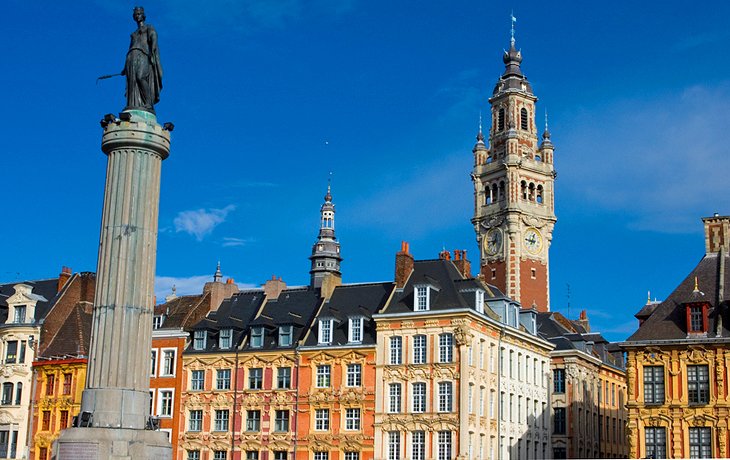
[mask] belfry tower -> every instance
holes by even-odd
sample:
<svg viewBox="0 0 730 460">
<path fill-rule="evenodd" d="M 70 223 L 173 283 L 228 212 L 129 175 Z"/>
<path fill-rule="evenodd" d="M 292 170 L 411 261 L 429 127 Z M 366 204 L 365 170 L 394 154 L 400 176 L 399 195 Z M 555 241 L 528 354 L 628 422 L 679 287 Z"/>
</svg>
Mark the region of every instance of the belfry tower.
<svg viewBox="0 0 730 460">
<path fill-rule="evenodd" d="M 327 192 L 320 210 L 321 217 L 319 233 L 317 239 L 312 249 L 310 274 L 311 276 L 311 286 L 315 288 L 320 288 L 326 276 L 331 275 L 341 279 L 340 264 L 342 260 L 340 253 L 340 245 L 335 236 L 335 206 L 332 201 L 331 187 L 328 183 Z"/>
<path fill-rule="evenodd" d="M 485 281 L 498 287 L 510 297 L 521 302 L 524 308 L 536 307 L 538 311 L 549 311 L 549 249 L 556 217 L 554 213 L 554 180 L 556 176 L 553 165 L 553 148 L 546 122 L 545 131 L 539 144 L 535 119 L 537 99 L 521 69 L 522 54 L 515 46 L 513 17 L 512 37 L 509 50 L 504 52 L 505 71 L 499 79 L 489 100 L 491 111 L 488 147 L 485 143 L 481 123 L 473 151 L 475 161 L 472 176 L 474 184 L 474 216 L 472 220 L 480 250 L 480 272 Z"/>
</svg>

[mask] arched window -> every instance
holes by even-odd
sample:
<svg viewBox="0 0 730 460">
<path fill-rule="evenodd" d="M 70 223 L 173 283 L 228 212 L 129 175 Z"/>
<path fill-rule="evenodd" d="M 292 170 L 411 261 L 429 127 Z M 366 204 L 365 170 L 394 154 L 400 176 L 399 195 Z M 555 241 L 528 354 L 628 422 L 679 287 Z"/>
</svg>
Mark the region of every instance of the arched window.
<svg viewBox="0 0 730 460">
<path fill-rule="evenodd" d="M 500 108 L 498 111 L 497 128 L 498 131 L 503 131 L 505 126 L 505 112 L 504 108 Z"/>
<path fill-rule="evenodd" d="M 15 405 L 20 405 L 22 400 L 22 391 L 23 387 L 22 383 L 18 382 L 16 389 L 15 401 Z"/>
<path fill-rule="evenodd" d="M 521 195 L 523 200 L 527 200 L 527 184 L 525 180 L 521 181 Z"/>
<path fill-rule="evenodd" d="M 537 203 L 539 204 L 543 204 L 543 187 L 542 185 L 538 185 L 537 188 Z"/>
<path fill-rule="evenodd" d="M 542 160 L 541 156 L 537 154 L 536 154 L 534 158 L 535 161 L 537 162 L 541 162 Z"/>
<path fill-rule="evenodd" d="M 11 405 L 13 401 L 13 383 L 7 382 L 2 384 L 2 392 L 0 404 L 5 405 Z"/>
<path fill-rule="evenodd" d="M 535 200 L 535 184 L 530 182 L 529 187 L 528 200 L 532 202 L 536 201 Z"/>
<path fill-rule="evenodd" d="M 499 200 L 502 201 L 506 199 L 505 187 L 505 183 L 502 181 L 500 181 L 499 186 Z"/>
<path fill-rule="evenodd" d="M 492 184 L 492 195 L 493 202 L 499 200 L 498 187 L 499 186 L 495 183 L 496 184 Z"/>
<path fill-rule="evenodd" d="M 527 131 L 529 126 L 528 116 L 528 112 L 526 108 L 523 107 L 520 112 L 520 121 L 521 129 L 525 131 Z"/>
<path fill-rule="evenodd" d="M 492 203 L 493 198 L 491 192 L 491 188 L 489 184 L 488 183 L 485 187 L 484 194 L 485 192 L 485 204 L 488 205 Z"/>
</svg>

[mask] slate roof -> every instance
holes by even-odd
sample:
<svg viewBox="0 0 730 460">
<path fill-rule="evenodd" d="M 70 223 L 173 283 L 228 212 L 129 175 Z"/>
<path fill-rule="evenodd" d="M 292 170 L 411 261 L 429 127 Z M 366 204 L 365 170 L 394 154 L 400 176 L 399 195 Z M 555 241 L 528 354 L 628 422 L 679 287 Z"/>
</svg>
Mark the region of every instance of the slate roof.
<svg viewBox="0 0 730 460">
<path fill-rule="evenodd" d="M 292 325 L 292 346 L 282 348 L 295 348 L 299 341 L 303 340 L 322 302 L 319 290 L 308 287 L 284 289 L 276 299 L 267 299 L 261 311 L 251 322 L 251 326 L 264 326 L 264 342 L 262 348 L 250 348 L 250 341 L 246 343 L 246 349 L 253 350 L 261 350 L 282 349 L 278 345 L 278 326 Z"/>
<path fill-rule="evenodd" d="M 729 302 L 727 297 L 730 286 L 730 256 L 717 253 L 709 253 L 702 258 L 698 264 L 664 301 L 647 310 L 647 305 L 636 314 L 647 317 L 639 327 L 624 343 L 661 340 L 687 339 L 685 302 L 695 302 L 699 300 L 710 304 L 708 337 L 730 337 L 730 313 Z M 705 295 L 693 294 L 696 276 L 699 290 Z M 725 293 L 718 299 L 719 287 Z M 718 318 L 722 318 L 722 326 L 718 329 Z M 725 269 L 721 270 L 721 258 Z M 724 276 L 720 280 L 720 274 L 724 270 Z"/>
<path fill-rule="evenodd" d="M 87 357 L 90 344 L 92 317 L 91 309 L 87 312 L 84 303 L 81 302 L 76 304 L 47 348 L 39 355 L 38 359 L 46 359 L 70 356 L 76 357 L 80 355 Z"/>
<path fill-rule="evenodd" d="M 11 296 L 15 294 L 14 286 L 18 284 L 25 284 L 32 287 L 32 294 L 42 296 L 46 301 L 39 300 L 36 305 L 35 312 L 35 322 L 39 321 L 44 318 L 52 306 L 57 295 L 58 283 L 58 278 L 50 279 L 30 281 L 21 281 L 10 283 L 0 284 L 0 324 L 4 323 L 7 319 L 8 311 L 7 299 Z"/>
<path fill-rule="evenodd" d="M 537 316 L 538 335 L 549 341 L 555 345 L 555 351 L 561 351 L 576 350 L 584 352 L 600 360 L 604 363 L 621 369 L 625 369 L 622 353 L 618 345 L 608 342 L 600 333 L 587 331 L 585 327 L 578 321 L 570 320 L 558 312 L 539 312 Z"/>
<path fill-rule="evenodd" d="M 206 312 L 209 311 L 211 297 L 209 292 L 201 294 L 180 296 L 161 304 L 156 305 L 154 313 L 157 316 L 164 315 L 164 320 L 160 328 L 188 328 L 193 325 L 191 321 L 199 320 L 199 318 L 195 318 L 195 315 L 202 307 Z"/>
<path fill-rule="evenodd" d="M 334 323 L 331 346 L 348 345 L 348 338 L 349 318 L 357 316 L 364 318 L 362 344 L 367 345 L 374 345 L 376 341 L 375 323 L 371 317 L 384 307 L 395 287 L 394 283 L 390 282 L 381 283 L 355 284 L 343 285 L 336 287 L 330 299 L 325 302 L 314 320 L 315 322 L 311 329 L 311 333 L 306 336 L 304 346 L 317 346 L 318 336 L 317 319 L 324 318 L 334 318 Z"/>
</svg>

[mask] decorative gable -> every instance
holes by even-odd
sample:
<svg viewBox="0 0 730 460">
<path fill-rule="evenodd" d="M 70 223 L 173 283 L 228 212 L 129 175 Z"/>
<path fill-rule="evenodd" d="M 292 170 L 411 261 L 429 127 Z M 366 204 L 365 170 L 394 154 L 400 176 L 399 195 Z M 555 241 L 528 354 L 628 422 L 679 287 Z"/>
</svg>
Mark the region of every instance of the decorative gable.
<svg viewBox="0 0 730 460">
<path fill-rule="evenodd" d="M 32 293 L 32 287 L 23 283 L 14 285 L 15 293 L 8 298 L 7 302 L 9 309 L 6 324 L 25 324 L 34 322 L 35 314 L 35 308 L 38 301 L 47 302 L 46 297 Z"/>
</svg>

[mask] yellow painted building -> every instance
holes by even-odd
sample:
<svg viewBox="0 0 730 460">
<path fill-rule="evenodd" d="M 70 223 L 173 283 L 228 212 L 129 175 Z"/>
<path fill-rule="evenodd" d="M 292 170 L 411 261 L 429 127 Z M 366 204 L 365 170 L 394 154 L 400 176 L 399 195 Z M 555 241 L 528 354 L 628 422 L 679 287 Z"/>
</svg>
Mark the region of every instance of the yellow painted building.
<svg viewBox="0 0 730 460">
<path fill-rule="evenodd" d="M 728 383 L 730 363 L 730 316 L 728 295 L 730 291 L 730 270 L 728 252 L 730 241 L 730 217 L 716 216 L 703 219 L 705 230 L 706 254 L 695 268 L 664 302 L 649 302 L 635 315 L 639 321 L 639 329 L 620 345 L 627 352 L 628 414 L 627 432 L 630 458 L 725 458 L 730 456 L 728 449 L 730 418 Z"/>
</svg>

